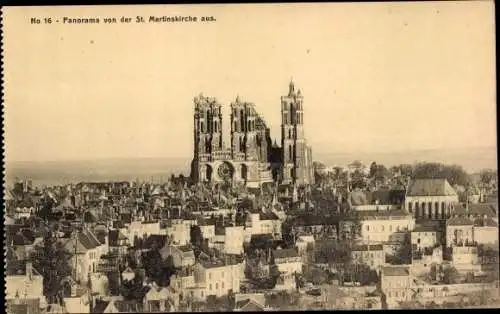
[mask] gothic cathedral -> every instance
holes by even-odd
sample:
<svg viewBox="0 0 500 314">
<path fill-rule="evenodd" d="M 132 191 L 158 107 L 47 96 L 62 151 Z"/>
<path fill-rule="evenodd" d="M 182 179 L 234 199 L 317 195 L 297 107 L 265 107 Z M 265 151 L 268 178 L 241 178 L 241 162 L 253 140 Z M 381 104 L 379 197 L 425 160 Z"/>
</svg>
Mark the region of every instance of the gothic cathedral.
<svg viewBox="0 0 500 314">
<path fill-rule="evenodd" d="M 223 137 L 221 106 L 215 98 L 201 95 L 194 99 L 195 106 L 194 119 L 194 156 L 191 167 L 191 178 L 196 182 L 241 184 L 251 187 L 258 187 L 264 183 L 272 183 L 305 185 L 313 183 L 312 152 L 304 136 L 303 109 L 303 97 L 300 90 L 295 91 L 294 83 L 290 81 L 288 96 L 281 96 L 281 147 L 271 142 L 270 131 L 265 122 L 256 110 L 253 103 L 243 102 L 238 98 L 231 104 L 230 127 L 230 147 L 224 146 Z"/>
</svg>

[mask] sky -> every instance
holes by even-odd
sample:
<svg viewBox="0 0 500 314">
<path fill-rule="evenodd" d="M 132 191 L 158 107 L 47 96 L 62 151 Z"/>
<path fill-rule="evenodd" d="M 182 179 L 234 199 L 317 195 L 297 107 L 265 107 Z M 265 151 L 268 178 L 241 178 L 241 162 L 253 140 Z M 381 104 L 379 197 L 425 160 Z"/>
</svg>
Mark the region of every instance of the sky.
<svg viewBox="0 0 500 314">
<path fill-rule="evenodd" d="M 304 96 L 304 122 L 305 134 L 315 153 L 398 152 L 420 149 L 464 149 L 478 147 L 496 147 L 496 104 L 494 22 L 494 2 L 452 2 L 274 5 L 111 6 L 93 7 L 4 7 L 5 148 L 7 161 L 31 161 L 153 157 L 191 158 L 193 149 L 193 98 L 200 93 L 215 97 L 223 104 L 226 121 L 229 113 L 229 104 L 239 95 L 242 100 L 253 102 L 270 128 L 273 139 L 280 141 L 280 96 L 286 95 L 291 77 Z M 108 25 L 101 22 L 104 17 L 148 16 L 179 15 L 214 16 L 217 21 L 202 23 L 137 23 Z M 30 24 L 29 17 L 64 18 L 99 17 L 101 24 Z"/>
</svg>

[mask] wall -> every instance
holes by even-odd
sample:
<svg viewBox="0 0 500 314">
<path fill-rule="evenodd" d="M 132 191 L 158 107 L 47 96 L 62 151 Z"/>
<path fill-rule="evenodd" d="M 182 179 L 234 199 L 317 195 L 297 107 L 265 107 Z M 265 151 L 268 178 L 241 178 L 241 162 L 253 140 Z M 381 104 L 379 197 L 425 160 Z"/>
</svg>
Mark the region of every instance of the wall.
<svg viewBox="0 0 500 314">
<path fill-rule="evenodd" d="M 465 243 L 467 240 L 469 243 L 473 243 L 474 239 L 473 225 L 447 225 L 446 228 L 446 244 L 448 247 L 452 244 L 456 244 L 455 242 L 459 243 L 461 241 Z M 456 239 L 455 233 L 456 231 L 461 234 Z"/>
<path fill-rule="evenodd" d="M 438 233 L 433 231 L 424 231 L 420 232 L 412 232 L 411 235 L 411 242 L 412 244 L 416 244 L 417 246 L 422 248 L 427 247 L 432 247 L 437 243 L 438 239 Z M 418 240 L 420 240 L 420 244 L 419 242 Z"/>
<path fill-rule="evenodd" d="M 474 227 L 473 230 L 473 235 L 474 241 L 476 241 L 480 244 L 493 244 L 498 245 L 498 238 L 499 234 L 498 229 L 497 227 Z"/>
<path fill-rule="evenodd" d="M 453 209 L 448 208 L 453 205 L 458 207 L 458 195 L 454 196 L 406 196 L 405 203 L 405 208 L 415 217 L 421 217 L 422 213 L 422 203 L 425 203 L 425 209 L 424 213 L 425 217 L 428 217 L 428 211 L 429 203 L 432 203 L 431 207 L 432 219 L 436 218 L 435 213 L 435 203 L 438 202 L 438 216 L 437 218 L 441 219 L 442 207 L 444 202 L 445 208 L 444 210 L 448 218 L 453 211 Z M 416 207 L 416 203 L 418 203 L 418 213 Z"/>
<path fill-rule="evenodd" d="M 390 240 L 392 234 L 397 232 L 401 232 L 405 230 L 411 230 L 414 228 L 415 222 L 413 218 L 406 219 L 376 219 L 364 220 L 360 223 L 362 224 L 361 235 L 362 239 L 367 242 L 386 242 Z"/>
<path fill-rule="evenodd" d="M 243 254 L 243 244 L 245 235 L 243 226 L 236 226 L 234 227 L 225 227 L 225 233 L 226 231 L 224 242 L 224 252 L 230 254 Z"/>
</svg>

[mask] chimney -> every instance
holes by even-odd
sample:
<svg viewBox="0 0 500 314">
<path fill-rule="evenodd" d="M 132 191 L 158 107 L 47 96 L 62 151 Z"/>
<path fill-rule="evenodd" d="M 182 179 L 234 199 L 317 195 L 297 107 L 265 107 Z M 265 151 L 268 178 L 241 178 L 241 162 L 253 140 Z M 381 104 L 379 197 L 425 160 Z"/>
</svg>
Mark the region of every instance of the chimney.
<svg viewBox="0 0 500 314">
<path fill-rule="evenodd" d="M 33 273 L 32 262 L 30 261 L 26 263 L 26 276 L 28 276 L 29 280 L 32 280 Z"/>
</svg>

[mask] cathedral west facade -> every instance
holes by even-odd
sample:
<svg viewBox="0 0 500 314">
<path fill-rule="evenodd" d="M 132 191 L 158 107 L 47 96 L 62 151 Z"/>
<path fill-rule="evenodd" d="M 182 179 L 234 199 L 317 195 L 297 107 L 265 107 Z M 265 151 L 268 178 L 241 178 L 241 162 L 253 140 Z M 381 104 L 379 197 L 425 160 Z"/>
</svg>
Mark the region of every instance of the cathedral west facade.
<svg viewBox="0 0 500 314">
<path fill-rule="evenodd" d="M 194 155 L 191 167 L 191 177 L 196 182 L 243 184 L 252 187 L 257 187 L 266 182 L 278 182 L 282 184 L 291 184 L 304 185 L 313 183 L 312 151 L 308 145 L 304 133 L 304 126 L 303 97 L 300 90 L 295 90 L 294 83 L 290 81 L 288 95 L 281 97 L 281 146 L 271 142 L 270 130 L 252 103 L 241 101 L 238 96 L 235 101 L 231 103 L 230 126 L 230 145 L 226 146 L 223 141 L 223 118 L 221 109 L 222 105 L 213 97 L 205 97 L 201 95 L 194 99 L 195 106 L 194 119 Z"/>
</svg>

